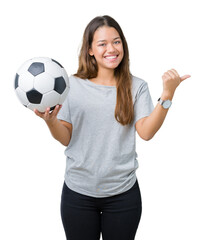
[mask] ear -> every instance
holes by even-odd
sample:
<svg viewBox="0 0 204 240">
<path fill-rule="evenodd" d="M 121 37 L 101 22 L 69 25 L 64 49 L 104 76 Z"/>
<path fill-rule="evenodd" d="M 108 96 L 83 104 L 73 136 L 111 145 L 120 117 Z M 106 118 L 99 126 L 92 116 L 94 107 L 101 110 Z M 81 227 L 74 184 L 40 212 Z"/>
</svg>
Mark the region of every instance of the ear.
<svg viewBox="0 0 204 240">
<path fill-rule="evenodd" d="M 92 56 L 94 55 L 92 49 L 90 47 L 89 51 L 89 55 Z"/>
</svg>

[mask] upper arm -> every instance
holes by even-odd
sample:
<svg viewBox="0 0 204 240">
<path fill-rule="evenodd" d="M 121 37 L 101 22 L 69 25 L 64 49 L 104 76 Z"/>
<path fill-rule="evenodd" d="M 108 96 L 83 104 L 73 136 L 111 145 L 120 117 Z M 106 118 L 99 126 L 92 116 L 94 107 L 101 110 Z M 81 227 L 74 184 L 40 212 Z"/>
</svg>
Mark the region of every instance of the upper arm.
<svg viewBox="0 0 204 240">
<path fill-rule="evenodd" d="M 72 124 L 62 120 L 60 120 L 60 121 L 63 125 L 69 129 L 70 133 L 71 136 L 72 134 Z"/>
</svg>

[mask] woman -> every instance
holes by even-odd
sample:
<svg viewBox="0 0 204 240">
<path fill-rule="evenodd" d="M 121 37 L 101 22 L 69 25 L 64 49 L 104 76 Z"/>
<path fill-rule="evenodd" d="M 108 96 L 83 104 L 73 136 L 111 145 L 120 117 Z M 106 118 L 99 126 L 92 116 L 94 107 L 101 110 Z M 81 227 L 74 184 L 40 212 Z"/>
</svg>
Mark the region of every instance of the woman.
<svg viewBox="0 0 204 240">
<path fill-rule="evenodd" d="M 135 129 L 143 140 L 150 140 L 160 128 L 165 118 L 171 103 L 174 93 L 180 83 L 191 75 L 180 76 L 173 68 L 162 75 L 163 83 L 163 91 L 158 103 L 154 109 L 147 83 L 141 79 L 131 75 L 129 68 L 129 54 L 126 40 L 120 27 L 116 21 L 109 16 L 95 17 L 87 26 L 85 30 L 79 60 L 79 65 L 77 73 L 70 77 L 70 90 L 67 98 L 62 106 L 57 105 L 52 113 L 47 109 L 45 113 L 41 113 L 35 110 L 36 114 L 45 120 L 54 138 L 66 146 L 65 154 L 67 158 L 65 177 L 61 200 L 61 216 L 67 239 L 72 240 L 95 240 L 100 239 L 100 232 L 104 240 L 133 240 L 135 236 L 141 215 L 142 207 L 140 191 L 135 172 L 138 166 L 137 157 L 135 150 Z"/>
</svg>

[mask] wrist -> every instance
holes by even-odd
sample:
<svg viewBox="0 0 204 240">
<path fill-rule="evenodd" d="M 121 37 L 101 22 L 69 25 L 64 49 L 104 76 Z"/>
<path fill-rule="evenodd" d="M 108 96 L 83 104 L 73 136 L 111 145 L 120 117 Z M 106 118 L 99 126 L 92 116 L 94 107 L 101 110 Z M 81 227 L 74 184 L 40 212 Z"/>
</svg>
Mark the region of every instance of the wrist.
<svg viewBox="0 0 204 240">
<path fill-rule="evenodd" d="M 50 127 L 53 127 L 56 123 L 58 120 L 57 118 L 52 118 L 54 119 L 46 120 L 45 119 L 46 124 Z"/>
<path fill-rule="evenodd" d="M 161 94 L 161 99 L 164 100 L 172 100 L 174 95 L 174 92 L 163 91 L 162 96 Z"/>
</svg>

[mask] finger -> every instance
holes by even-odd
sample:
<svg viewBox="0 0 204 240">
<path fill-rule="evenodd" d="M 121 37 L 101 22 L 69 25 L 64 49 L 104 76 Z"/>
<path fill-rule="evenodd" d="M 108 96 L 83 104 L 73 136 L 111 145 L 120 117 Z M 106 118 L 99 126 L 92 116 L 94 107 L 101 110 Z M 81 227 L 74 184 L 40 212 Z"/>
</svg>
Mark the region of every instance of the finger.
<svg viewBox="0 0 204 240">
<path fill-rule="evenodd" d="M 186 79 L 191 77 L 191 75 L 185 75 L 181 77 L 181 81 L 187 80 Z"/>
<path fill-rule="evenodd" d="M 169 73 L 167 72 L 166 71 L 163 75 L 164 80 L 166 80 L 170 78 L 171 77 Z"/>
<path fill-rule="evenodd" d="M 177 77 L 175 73 L 172 71 L 170 70 L 167 72 L 171 78 L 173 78 Z"/>
<path fill-rule="evenodd" d="M 59 107 L 57 111 L 57 114 L 55 115 L 57 115 L 62 107 L 62 105 L 59 105 Z"/>
<path fill-rule="evenodd" d="M 180 75 L 178 73 L 175 69 L 171 69 L 170 71 L 174 72 L 175 75 L 180 78 Z"/>
<path fill-rule="evenodd" d="M 60 107 L 59 105 L 56 105 L 52 113 L 53 116 L 56 116 L 58 114 Z"/>
<path fill-rule="evenodd" d="M 48 108 L 50 107 L 46 108 L 46 110 L 44 114 L 44 118 L 48 118 L 49 116 L 50 108 Z"/>
<path fill-rule="evenodd" d="M 62 105 L 59 105 L 59 110 L 58 108 L 57 115 L 62 107 Z"/>
</svg>

